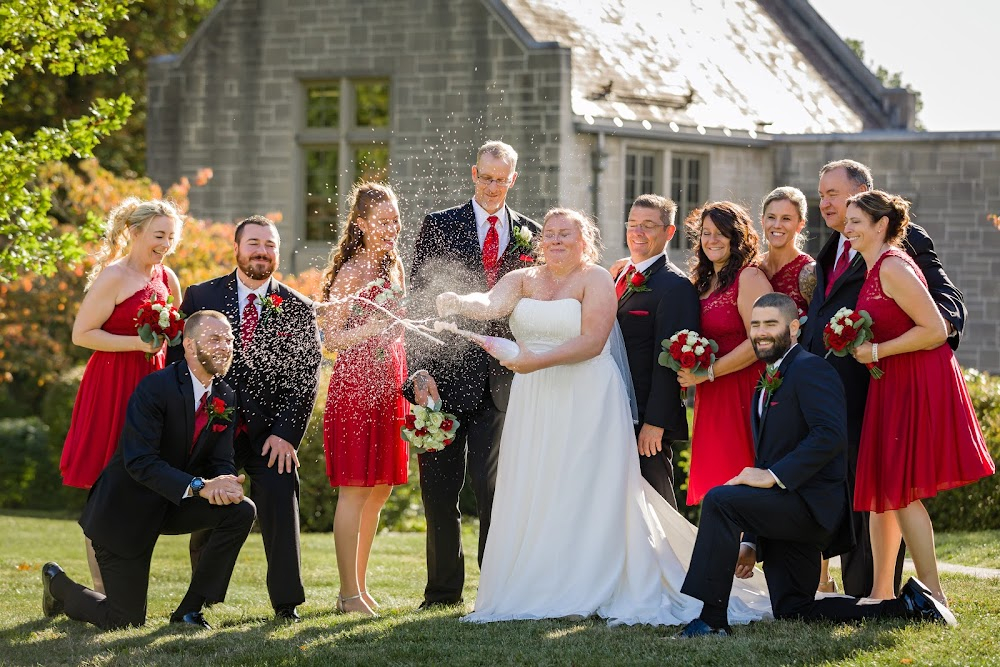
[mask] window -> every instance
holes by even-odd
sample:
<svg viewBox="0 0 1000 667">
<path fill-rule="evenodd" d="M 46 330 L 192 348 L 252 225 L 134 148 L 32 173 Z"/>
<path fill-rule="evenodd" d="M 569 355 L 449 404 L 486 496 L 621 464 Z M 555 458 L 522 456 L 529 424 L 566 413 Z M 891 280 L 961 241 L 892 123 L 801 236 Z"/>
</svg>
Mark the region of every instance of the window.
<svg viewBox="0 0 1000 667">
<path fill-rule="evenodd" d="M 707 177 L 708 173 L 706 156 L 680 154 L 674 153 L 671 160 L 671 197 L 676 203 L 678 208 L 676 222 L 678 229 L 670 243 L 671 248 L 686 248 L 690 247 L 683 224 L 689 214 L 701 205 L 707 191 Z"/>
<path fill-rule="evenodd" d="M 305 90 L 304 126 L 298 137 L 303 169 L 305 241 L 334 241 L 338 239 L 341 213 L 351 186 L 359 180 L 385 181 L 389 176 L 390 86 L 388 79 L 343 79 L 336 81 L 308 83 Z"/>
<path fill-rule="evenodd" d="M 622 222 L 627 222 L 632 202 L 639 196 L 643 194 L 658 193 L 661 181 L 657 175 L 658 167 L 662 159 L 660 152 L 644 150 L 627 150 L 625 164 L 625 187 L 624 208 Z M 627 248 L 627 238 L 624 242 Z"/>
</svg>

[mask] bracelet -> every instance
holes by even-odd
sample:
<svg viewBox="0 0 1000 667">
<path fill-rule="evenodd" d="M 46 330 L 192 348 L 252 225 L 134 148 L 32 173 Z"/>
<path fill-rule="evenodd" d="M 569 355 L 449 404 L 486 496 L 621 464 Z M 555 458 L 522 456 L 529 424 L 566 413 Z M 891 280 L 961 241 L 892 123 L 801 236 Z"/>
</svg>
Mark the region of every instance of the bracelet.
<svg viewBox="0 0 1000 667">
<path fill-rule="evenodd" d="M 872 355 L 873 363 L 877 363 L 879 361 L 878 350 L 878 343 L 872 343 Z"/>
<path fill-rule="evenodd" d="M 710 382 L 714 382 L 715 378 L 714 368 L 714 364 L 710 364 L 710 365 L 707 370 L 707 375 L 708 379 Z"/>
</svg>

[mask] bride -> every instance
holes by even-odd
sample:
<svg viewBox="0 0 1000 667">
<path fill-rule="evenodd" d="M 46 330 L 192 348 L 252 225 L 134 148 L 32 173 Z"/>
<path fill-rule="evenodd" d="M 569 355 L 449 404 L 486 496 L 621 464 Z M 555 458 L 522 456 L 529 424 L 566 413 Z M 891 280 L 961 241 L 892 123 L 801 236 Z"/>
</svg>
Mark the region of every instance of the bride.
<svg viewBox="0 0 1000 667">
<path fill-rule="evenodd" d="M 508 316 L 521 353 L 504 365 L 516 372 L 501 442 L 495 501 L 474 612 L 462 620 L 474 622 L 550 618 L 600 616 L 614 623 L 683 624 L 698 616 L 703 603 L 680 593 L 697 530 L 663 500 L 641 476 L 629 402 L 621 374 L 610 353 L 609 337 L 616 318 L 615 290 L 609 273 L 598 265 L 597 230 L 580 212 L 555 208 L 545 215 L 539 252 L 544 264 L 507 273 L 488 294 L 440 294 L 437 301 L 439 313 L 488 320 Z M 763 577 L 736 580 L 728 609 L 731 622 L 747 622 L 771 615 Z"/>
</svg>

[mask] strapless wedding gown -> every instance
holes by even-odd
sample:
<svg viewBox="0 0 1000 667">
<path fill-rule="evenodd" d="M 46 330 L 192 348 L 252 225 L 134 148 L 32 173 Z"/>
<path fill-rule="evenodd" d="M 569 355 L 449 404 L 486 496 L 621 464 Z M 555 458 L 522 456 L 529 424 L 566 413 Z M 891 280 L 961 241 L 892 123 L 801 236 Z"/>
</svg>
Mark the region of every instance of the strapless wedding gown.
<svg viewBox="0 0 1000 667">
<path fill-rule="evenodd" d="M 606 344 L 601 354 L 591 360 L 515 375 L 502 437 L 492 517 L 474 612 L 462 619 L 471 622 L 599 616 L 614 623 L 672 625 L 687 623 L 700 613 L 702 602 L 680 593 L 697 531 L 641 477 L 630 409 L 621 376 Z M 581 334 L 581 303 L 574 299 L 547 301 L 521 298 L 510 317 L 511 329 L 520 343 L 536 353 L 547 350 Z M 769 597 L 760 571 L 751 580 L 735 580 L 728 613 L 731 623 L 743 623 L 771 616 Z"/>
</svg>

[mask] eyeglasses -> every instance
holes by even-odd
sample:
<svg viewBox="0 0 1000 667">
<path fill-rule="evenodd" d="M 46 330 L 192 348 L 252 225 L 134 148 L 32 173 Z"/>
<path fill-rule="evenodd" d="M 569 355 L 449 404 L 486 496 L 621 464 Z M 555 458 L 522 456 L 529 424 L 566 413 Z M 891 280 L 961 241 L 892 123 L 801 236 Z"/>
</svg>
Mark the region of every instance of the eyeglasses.
<svg viewBox="0 0 1000 667">
<path fill-rule="evenodd" d="M 505 179 L 499 179 L 487 177 L 480 175 L 476 178 L 483 186 L 498 186 L 507 187 L 513 182 L 513 176 L 508 177 Z"/>
<path fill-rule="evenodd" d="M 635 231 L 640 230 L 647 233 L 651 233 L 660 228 L 668 226 L 663 223 L 658 224 L 649 222 L 635 223 L 628 222 L 624 225 L 628 231 Z"/>
</svg>

